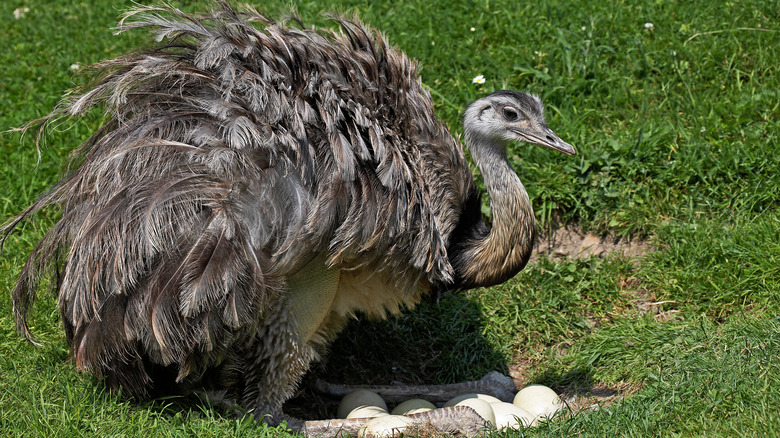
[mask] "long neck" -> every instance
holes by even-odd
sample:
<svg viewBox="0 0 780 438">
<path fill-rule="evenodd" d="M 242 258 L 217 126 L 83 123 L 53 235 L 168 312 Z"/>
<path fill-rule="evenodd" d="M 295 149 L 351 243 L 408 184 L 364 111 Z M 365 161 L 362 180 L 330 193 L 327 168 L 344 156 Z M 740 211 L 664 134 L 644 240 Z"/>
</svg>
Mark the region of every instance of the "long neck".
<svg viewBox="0 0 780 438">
<path fill-rule="evenodd" d="M 467 137 L 472 155 L 483 176 L 490 200 L 493 219 L 492 228 L 488 229 L 479 218 L 473 225 L 473 229 L 458 246 L 458 253 L 454 264 L 458 279 L 459 286 L 465 288 L 494 285 L 506 281 L 522 269 L 528 261 L 533 247 L 535 227 L 534 214 L 526 191 L 520 180 L 511 167 L 505 155 L 504 148 L 479 139 L 472 139 Z"/>
</svg>

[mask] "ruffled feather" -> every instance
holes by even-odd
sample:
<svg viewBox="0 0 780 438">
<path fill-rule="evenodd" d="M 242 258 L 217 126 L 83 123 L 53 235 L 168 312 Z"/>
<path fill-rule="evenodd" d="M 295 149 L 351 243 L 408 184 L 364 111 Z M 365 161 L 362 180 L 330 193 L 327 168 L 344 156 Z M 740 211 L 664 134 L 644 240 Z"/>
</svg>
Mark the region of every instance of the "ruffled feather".
<svg viewBox="0 0 780 438">
<path fill-rule="evenodd" d="M 365 268 L 390 279 L 401 292 L 416 295 L 421 283 L 442 287 L 454 281 L 446 250 L 461 208 L 475 190 L 460 146 L 434 117 L 429 93 L 420 85 L 413 62 L 386 43 L 382 36 L 353 20 L 336 17 L 340 32 L 316 31 L 301 27 L 295 19 L 279 24 L 253 11 L 239 13 L 224 4 L 209 16 L 193 17 L 173 8 L 140 8 L 125 15 L 118 30 L 149 29 L 162 44 L 151 50 L 97 64 L 95 80 L 37 125 L 41 130 L 59 118 L 83 115 L 93 107 L 103 107 L 108 121 L 74 152 L 69 174 L 2 230 L 5 237 L 24 218 L 49 205 L 61 205 L 62 217 L 34 249 L 13 292 L 14 310 L 20 330 L 32 340 L 25 321 L 42 278 L 51 272 L 66 333 L 77 365 L 134 394 L 147 394 L 154 386 L 158 369 L 172 369 L 177 381 L 195 380 L 211 368 L 220 366 L 263 326 L 269 306 L 284 292 L 286 279 L 318 253 L 326 252 L 328 264 L 339 269 Z"/>
</svg>

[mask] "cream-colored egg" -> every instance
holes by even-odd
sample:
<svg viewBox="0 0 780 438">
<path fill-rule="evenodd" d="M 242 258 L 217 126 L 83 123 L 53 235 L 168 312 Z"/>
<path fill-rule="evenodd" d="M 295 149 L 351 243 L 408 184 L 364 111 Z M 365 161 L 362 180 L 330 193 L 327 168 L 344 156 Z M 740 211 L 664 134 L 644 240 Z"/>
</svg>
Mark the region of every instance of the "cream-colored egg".
<svg viewBox="0 0 780 438">
<path fill-rule="evenodd" d="M 512 429 L 519 429 L 523 427 L 533 426 L 537 423 L 533 415 L 523 409 L 516 406 L 511 403 L 502 402 L 491 404 L 496 420 L 495 425 L 498 430 L 509 428 Z"/>
<path fill-rule="evenodd" d="M 495 397 L 485 394 L 469 393 L 467 394 L 463 394 L 455 397 L 446 402 L 444 406 L 445 407 L 453 406 L 457 404 L 461 401 L 467 399 L 477 399 L 482 400 L 488 403 L 501 403 L 502 401 Z"/>
<path fill-rule="evenodd" d="M 371 391 L 363 389 L 358 389 L 346 395 L 341 401 L 337 410 L 338 418 L 347 418 L 347 415 L 358 407 L 367 406 L 375 406 L 387 411 L 387 406 L 383 399 L 377 394 Z"/>
<path fill-rule="evenodd" d="M 566 408 L 565 404 L 555 392 L 550 388 L 543 385 L 535 384 L 521 389 L 516 395 L 513 402 L 514 405 L 525 410 L 534 416 L 539 418 L 546 417 L 551 417 L 560 411 Z"/>
<path fill-rule="evenodd" d="M 396 406 L 391 412 L 392 415 L 402 415 L 418 413 L 436 409 L 436 406 L 432 403 L 428 401 L 421 399 L 411 399 L 403 402 Z"/>
<path fill-rule="evenodd" d="M 361 438 L 373 437 L 377 438 L 382 437 L 396 437 L 407 430 L 411 426 L 415 424 L 414 420 L 400 415 L 386 415 L 369 420 L 366 424 L 362 426 L 358 432 L 358 437 Z"/>
<path fill-rule="evenodd" d="M 475 398 L 468 398 L 458 402 L 453 406 L 466 406 L 470 407 L 476 411 L 485 421 L 491 423 L 489 424 L 496 425 L 496 420 L 495 415 L 491 404 L 481 399 Z"/>
<path fill-rule="evenodd" d="M 391 415 L 385 410 L 380 407 L 376 406 L 359 406 L 349 413 L 347 414 L 346 419 L 367 418 L 374 418 L 382 416 Z"/>
<path fill-rule="evenodd" d="M 420 408 L 412 409 L 401 415 L 410 415 L 422 413 L 430 411 L 435 410 L 435 409 L 424 407 Z"/>
</svg>

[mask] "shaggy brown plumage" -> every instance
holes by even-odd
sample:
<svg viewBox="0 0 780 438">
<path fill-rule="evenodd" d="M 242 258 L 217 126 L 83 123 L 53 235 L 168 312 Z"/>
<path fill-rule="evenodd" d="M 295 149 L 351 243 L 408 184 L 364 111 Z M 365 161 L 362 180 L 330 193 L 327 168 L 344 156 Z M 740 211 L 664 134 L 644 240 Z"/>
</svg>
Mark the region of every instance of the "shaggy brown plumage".
<svg viewBox="0 0 780 438">
<path fill-rule="evenodd" d="M 544 125 L 541 103 L 535 96 L 502 91 L 472 104 L 466 112 L 466 135 L 490 193 L 495 222 L 492 231 L 480 219 L 479 197 L 459 143 L 435 117 L 430 98 L 406 55 L 388 45 L 381 35 L 353 20 L 336 17 L 340 32 L 308 30 L 294 20 L 277 23 L 252 10 L 239 13 L 222 2 L 212 14 L 194 18 L 172 8 L 142 8 L 128 13 L 119 25 L 122 30 L 148 28 L 164 43 L 155 48 L 97 64 L 98 78 L 38 124 L 41 128 L 57 118 L 81 115 L 96 106 L 103 108 L 109 120 L 75 151 L 72 171 L 3 230 L 5 237 L 22 219 L 48 205 L 61 205 L 62 217 L 31 253 L 12 296 L 19 329 L 32 340 L 25 321 L 43 275 L 52 275 L 66 336 L 77 366 L 138 397 L 197 388 L 227 389 L 243 407 L 281 419 L 281 408 L 310 364 L 355 311 L 381 317 L 417 303 L 421 295 L 433 289 L 474 287 L 504 281 L 526 265 L 533 239 L 533 214 L 521 184 L 507 163 L 503 151 L 509 141 L 523 140 L 574 153 Z M 290 285 L 305 284 L 309 275 L 336 283 L 321 304 L 316 285 L 297 295 Z M 313 298 L 315 309 L 301 309 Z"/>
</svg>

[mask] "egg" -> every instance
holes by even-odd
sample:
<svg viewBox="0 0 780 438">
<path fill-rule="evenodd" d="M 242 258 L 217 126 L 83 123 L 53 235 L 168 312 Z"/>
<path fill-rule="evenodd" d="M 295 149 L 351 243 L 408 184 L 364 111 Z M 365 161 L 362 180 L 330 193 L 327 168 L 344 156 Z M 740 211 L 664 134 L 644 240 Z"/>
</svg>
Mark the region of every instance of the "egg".
<svg viewBox="0 0 780 438">
<path fill-rule="evenodd" d="M 413 414 L 427 411 L 431 410 L 436 409 L 436 406 L 432 403 L 422 399 L 411 399 L 403 402 L 396 406 L 391 412 L 391 414 L 396 415 L 400 415 Z"/>
<path fill-rule="evenodd" d="M 461 401 L 467 399 L 477 399 L 482 400 L 488 403 L 501 403 L 502 401 L 495 397 L 485 394 L 470 393 L 457 396 L 451 399 L 445 403 L 444 407 L 454 406 Z"/>
<path fill-rule="evenodd" d="M 491 404 L 482 399 L 474 398 L 466 398 L 456 403 L 454 406 L 466 406 L 470 407 L 476 411 L 485 421 L 491 423 L 489 424 L 496 425 L 496 420 L 495 415 Z"/>
<path fill-rule="evenodd" d="M 369 406 L 379 407 L 386 412 L 387 410 L 387 406 L 383 399 L 377 394 L 371 391 L 363 389 L 358 389 L 344 396 L 339 405 L 337 411 L 338 418 L 346 418 L 349 413 L 360 407 Z"/>
<path fill-rule="evenodd" d="M 514 405 L 523 409 L 530 413 L 536 418 L 551 417 L 560 411 L 566 408 L 565 404 L 555 392 L 550 388 L 543 385 L 535 384 L 521 389 L 516 395 L 513 402 Z"/>
<path fill-rule="evenodd" d="M 537 422 L 532 414 L 523 409 L 518 407 L 511 403 L 502 402 L 491 404 L 495 417 L 495 425 L 498 430 L 510 428 L 511 429 L 519 429 L 522 427 L 534 426 Z"/>
<path fill-rule="evenodd" d="M 376 406 L 359 406 L 347 414 L 346 419 L 367 418 L 374 418 L 382 416 L 391 415 L 385 410 L 380 407 Z"/>
<path fill-rule="evenodd" d="M 358 438 L 364 438 L 373 437 L 377 438 L 382 437 L 397 437 L 416 422 L 410 418 L 398 415 L 386 415 L 370 420 L 359 429 L 358 434 Z"/>
</svg>

